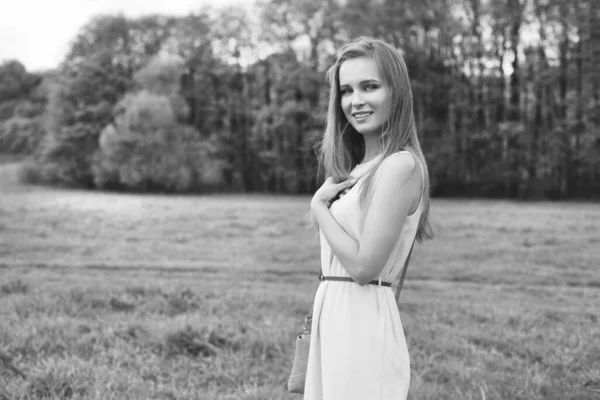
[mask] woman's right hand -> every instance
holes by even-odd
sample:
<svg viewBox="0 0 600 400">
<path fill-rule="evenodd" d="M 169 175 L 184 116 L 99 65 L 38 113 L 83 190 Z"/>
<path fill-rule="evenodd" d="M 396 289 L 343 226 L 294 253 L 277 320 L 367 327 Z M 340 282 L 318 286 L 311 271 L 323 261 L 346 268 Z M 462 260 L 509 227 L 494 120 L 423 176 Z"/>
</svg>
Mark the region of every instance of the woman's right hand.
<svg viewBox="0 0 600 400">
<path fill-rule="evenodd" d="M 335 184 L 332 177 L 328 177 L 325 181 L 321 187 L 315 193 L 311 201 L 311 207 L 323 203 L 329 207 L 332 199 L 336 197 L 340 192 L 349 190 L 356 182 L 358 180 L 355 178 L 349 179 L 345 181 Z"/>
</svg>

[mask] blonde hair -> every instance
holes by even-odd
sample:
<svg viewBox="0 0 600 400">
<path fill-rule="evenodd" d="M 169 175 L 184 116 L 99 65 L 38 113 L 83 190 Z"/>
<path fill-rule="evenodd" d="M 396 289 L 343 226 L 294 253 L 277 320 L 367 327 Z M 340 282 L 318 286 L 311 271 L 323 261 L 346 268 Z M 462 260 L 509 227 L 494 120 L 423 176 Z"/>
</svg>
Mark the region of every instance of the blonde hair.
<svg viewBox="0 0 600 400">
<path fill-rule="evenodd" d="M 429 176 L 426 162 L 418 140 L 413 109 L 413 98 L 406 65 L 400 53 L 392 46 L 378 39 L 366 37 L 360 37 L 341 48 L 337 59 L 327 72 L 327 79 L 329 87 L 329 99 L 326 128 L 323 138 L 318 145 L 319 163 L 319 172 L 324 171 L 325 175 L 333 177 L 335 182 L 340 182 L 350 178 L 350 171 L 363 159 L 365 151 L 364 138 L 348 122 L 341 107 L 339 81 L 339 69 L 344 61 L 357 58 L 366 58 L 375 60 L 381 77 L 391 94 L 392 103 L 390 116 L 382 128 L 380 143 L 383 150 L 382 155 L 371 170 L 365 177 L 365 181 L 360 194 L 360 203 L 363 207 L 368 201 L 367 197 L 379 167 L 386 157 L 401 150 L 408 151 L 420 161 L 423 183 L 421 196 L 423 205 L 416 238 L 418 242 L 433 238 L 433 230 L 431 226 L 429 212 L 430 191 Z"/>
</svg>

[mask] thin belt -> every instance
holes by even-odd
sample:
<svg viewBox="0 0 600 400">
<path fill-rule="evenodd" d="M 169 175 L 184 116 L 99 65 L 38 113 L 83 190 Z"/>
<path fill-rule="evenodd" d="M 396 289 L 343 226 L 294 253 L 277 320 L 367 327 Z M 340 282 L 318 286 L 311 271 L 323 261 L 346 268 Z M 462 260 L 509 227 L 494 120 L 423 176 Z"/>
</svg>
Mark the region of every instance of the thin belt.
<svg viewBox="0 0 600 400">
<path fill-rule="evenodd" d="M 351 282 L 355 282 L 352 278 L 348 277 L 332 276 L 323 276 L 321 273 L 319 276 L 319 280 L 322 281 L 338 281 Z M 368 284 L 380 286 L 390 287 L 393 285 L 389 282 L 384 282 L 380 279 L 376 280 L 369 281 Z"/>
</svg>

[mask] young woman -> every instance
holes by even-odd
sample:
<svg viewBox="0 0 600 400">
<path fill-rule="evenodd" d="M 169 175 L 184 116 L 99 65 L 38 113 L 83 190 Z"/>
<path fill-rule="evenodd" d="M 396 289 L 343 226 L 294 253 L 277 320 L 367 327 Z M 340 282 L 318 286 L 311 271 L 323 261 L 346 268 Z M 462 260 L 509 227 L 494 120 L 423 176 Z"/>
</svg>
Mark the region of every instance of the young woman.
<svg viewBox="0 0 600 400">
<path fill-rule="evenodd" d="M 337 60 L 327 74 L 330 90 L 326 131 L 321 146 L 321 166 L 328 177 L 311 200 L 311 213 L 320 230 L 322 281 L 317 291 L 313 308 L 312 331 L 304 400 L 406 400 L 409 387 L 410 373 L 409 356 L 395 296 L 400 275 L 415 239 L 420 242 L 434 237 L 429 221 L 429 183 L 427 166 L 419 144 L 414 119 L 412 93 L 405 63 L 396 49 L 378 39 L 360 38 L 343 46 Z"/>
</svg>

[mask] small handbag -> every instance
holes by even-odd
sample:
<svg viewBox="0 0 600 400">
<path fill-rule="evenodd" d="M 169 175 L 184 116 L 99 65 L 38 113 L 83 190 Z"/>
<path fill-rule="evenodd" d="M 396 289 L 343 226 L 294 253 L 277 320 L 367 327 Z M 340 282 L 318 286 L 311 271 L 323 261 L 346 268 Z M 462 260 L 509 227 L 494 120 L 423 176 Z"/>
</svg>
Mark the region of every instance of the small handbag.
<svg viewBox="0 0 600 400">
<path fill-rule="evenodd" d="M 295 352 L 291 373 L 288 379 L 287 388 L 290 393 L 304 394 L 304 390 L 307 371 L 311 337 L 311 321 L 312 317 L 310 315 L 305 318 L 304 331 L 299 334 L 296 339 Z"/>
<path fill-rule="evenodd" d="M 292 367 L 287 386 L 288 392 L 292 393 L 303 394 L 304 392 L 310 347 L 312 323 L 312 306 L 311 313 L 305 317 L 304 329 L 296 338 L 294 358 Z M 404 266 L 402 270 L 398 286 L 395 296 L 397 305 L 402 287 L 414 244 L 414 239 Z M 315 291 L 315 296 L 313 296 L 313 307 L 318 287 Z"/>
</svg>

